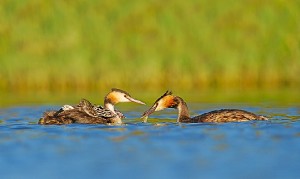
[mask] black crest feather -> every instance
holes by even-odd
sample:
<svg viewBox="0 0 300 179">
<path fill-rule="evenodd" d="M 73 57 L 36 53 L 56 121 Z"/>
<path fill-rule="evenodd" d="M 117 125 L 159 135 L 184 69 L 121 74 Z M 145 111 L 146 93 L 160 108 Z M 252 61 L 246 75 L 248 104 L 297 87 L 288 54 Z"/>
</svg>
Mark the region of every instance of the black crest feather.
<svg viewBox="0 0 300 179">
<path fill-rule="evenodd" d="M 173 94 L 172 91 L 167 90 L 164 94 L 155 101 L 155 103 L 162 99 L 164 97 L 168 95 L 172 95 Z"/>
<path fill-rule="evenodd" d="M 127 92 L 123 90 L 115 88 L 112 88 L 111 91 L 114 92 L 112 91 L 124 93 L 125 94 L 129 96 L 131 95 Z"/>
</svg>

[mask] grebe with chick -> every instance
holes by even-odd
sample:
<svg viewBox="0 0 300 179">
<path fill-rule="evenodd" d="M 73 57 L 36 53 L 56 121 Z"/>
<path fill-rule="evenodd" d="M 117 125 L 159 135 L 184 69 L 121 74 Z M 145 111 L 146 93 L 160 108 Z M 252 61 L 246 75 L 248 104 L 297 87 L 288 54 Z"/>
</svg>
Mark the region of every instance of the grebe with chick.
<svg viewBox="0 0 300 179">
<path fill-rule="evenodd" d="M 43 116 L 38 123 L 43 125 L 56 124 L 56 125 L 61 124 L 81 123 L 88 124 L 106 124 L 110 123 L 115 124 L 121 124 L 122 120 L 121 119 L 125 116 L 120 112 L 114 109 L 114 105 L 121 102 L 133 102 L 144 105 L 146 104 L 142 102 L 133 98 L 132 98 L 130 94 L 124 91 L 119 89 L 114 88 L 104 97 L 104 107 L 92 105 L 88 100 L 82 99 L 78 105 L 73 106 L 69 105 L 65 105 L 57 111 L 49 111 L 45 112 Z"/>
</svg>

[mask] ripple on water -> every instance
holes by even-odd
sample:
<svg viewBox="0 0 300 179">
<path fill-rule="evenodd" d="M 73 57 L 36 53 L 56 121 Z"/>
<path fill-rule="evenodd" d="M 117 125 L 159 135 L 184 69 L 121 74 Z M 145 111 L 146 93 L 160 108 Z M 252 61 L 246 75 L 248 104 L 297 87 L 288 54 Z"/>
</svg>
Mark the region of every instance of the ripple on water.
<svg viewBox="0 0 300 179">
<path fill-rule="evenodd" d="M 7 178 L 19 177 L 56 178 L 63 176 L 68 178 L 91 177 L 105 177 L 116 178 L 125 177 L 138 178 L 142 176 L 148 178 L 193 178 L 197 177 L 210 178 L 262 178 L 297 178 L 300 173 L 300 168 L 298 164 L 300 160 L 300 120 L 299 109 L 295 107 L 277 108 L 245 108 L 249 110 L 258 111 L 272 118 L 268 121 L 252 121 L 248 122 L 215 124 L 211 123 L 181 124 L 176 123 L 176 115 L 175 111 L 164 113 L 157 113 L 150 117 L 147 123 L 142 123 L 141 119 L 136 119 L 143 111 L 131 112 L 124 112 L 127 117 L 124 125 L 117 126 L 101 125 L 83 125 L 79 124 L 46 126 L 38 125 L 37 122 L 44 110 L 52 108 L 48 106 L 40 107 L 20 107 L 0 109 L 0 141 L 1 149 L 0 166 L 2 170 L 2 177 Z M 197 107 L 194 103 L 193 109 Z"/>
</svg>

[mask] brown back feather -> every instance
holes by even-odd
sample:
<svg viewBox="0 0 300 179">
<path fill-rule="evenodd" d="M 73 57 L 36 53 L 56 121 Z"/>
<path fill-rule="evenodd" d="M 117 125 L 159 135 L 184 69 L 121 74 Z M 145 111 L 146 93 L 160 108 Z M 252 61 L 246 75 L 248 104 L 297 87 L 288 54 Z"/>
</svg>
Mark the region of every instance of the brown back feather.
<svg viewBox="0 0 300 179">
<path fill-rule="evenodd" d="M 196 116 L 191 119 L 191 122 L 239 122 L 253 120 L 267 120 L 267 118 L 255 114 L 247 111 L 236 109 L 222 109 L 220 110 L 215 110 L 207 113 L 201 114 L 203 115 Z"/>
</svg>

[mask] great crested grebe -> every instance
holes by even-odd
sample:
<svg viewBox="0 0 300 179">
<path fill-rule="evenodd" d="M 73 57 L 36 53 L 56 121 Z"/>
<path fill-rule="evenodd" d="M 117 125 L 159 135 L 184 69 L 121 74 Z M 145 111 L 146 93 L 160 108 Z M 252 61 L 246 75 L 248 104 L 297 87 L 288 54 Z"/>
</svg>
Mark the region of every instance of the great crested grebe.
<svg viewBox="0 0 300 179">
<path fill-rule="evenodd" d="M 162 110 L 166 108 L 174 108 L 178 109 L 178 115 L 177 122 L 188 123 L 215 122 L 213 123 L 234 122 L 239 122 L 253 120 L 268 120 L 266 117 L 258 115 L 255 114 L 247 111 L 236 109 L 226 109 L 216 110 L 196 116 L 191 118 L 189 114 L 188 108 L 187 105 L 183 99 L 178 96 L 174 96 L 171 92 L 168 91 L 161 96 L 161 97 L 156 100 L 152 107 L 145 112 L 143 114 L 141 118 L 147 119 L 149 115 L 156 111 L 158 111 Z"/>
<path fill-rule="evenodd" d="M 114 105 L 121 102 L 134 102 L 140 104 L 146 104 L 142 102 L 131 97 L 129 93 L 119 89 L 114 88 L 104 97 L 104 107 L 92 105 L 88 100 L 82 99 L 78 105 L 73 106 L 69 105 L 65 105 L 57 111 L 49 111 L 45 112 L 43 116 L 38 123 L 46 125 L 49 124 L 67 124 L 74 123 L 95 124 L 104 124 L 109 123 L 118 124 L 122 123 L 121 118 L 124 118 L 124 115 L 120 112 L 114 109 Z"/>
</svg>

